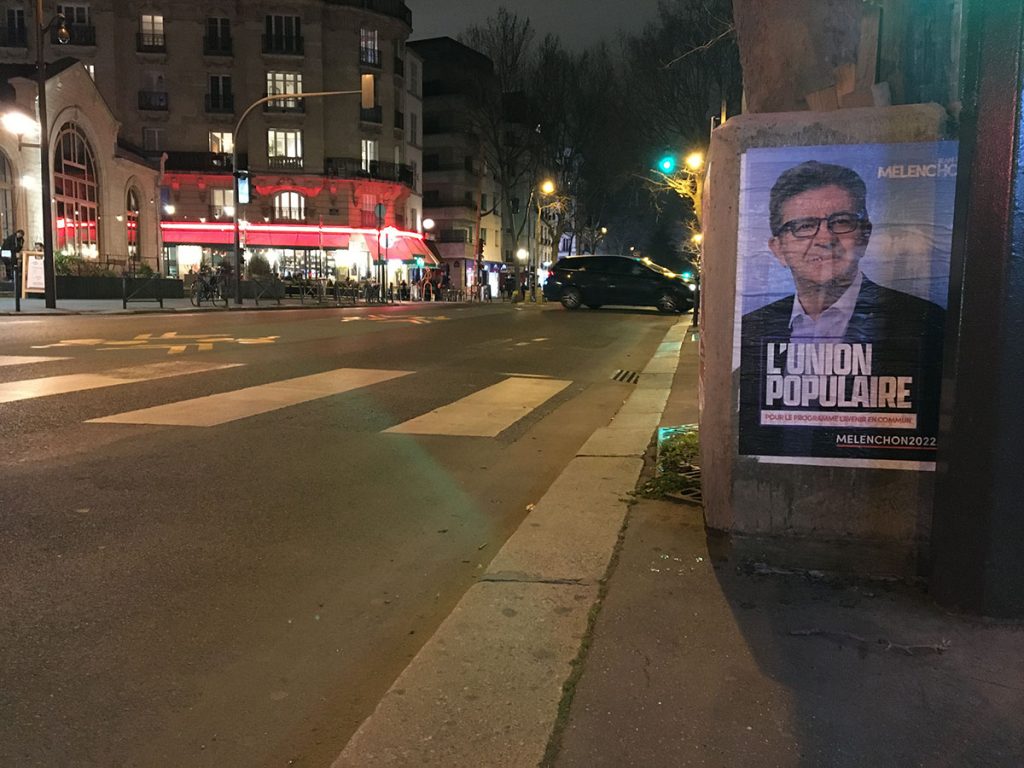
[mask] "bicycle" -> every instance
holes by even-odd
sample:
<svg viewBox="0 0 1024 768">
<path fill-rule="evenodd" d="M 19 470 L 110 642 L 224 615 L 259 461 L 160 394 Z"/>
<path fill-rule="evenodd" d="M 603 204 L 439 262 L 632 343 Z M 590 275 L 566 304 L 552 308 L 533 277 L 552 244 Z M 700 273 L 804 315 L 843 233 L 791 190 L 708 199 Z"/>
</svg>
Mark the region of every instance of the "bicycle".
<svg viewBox="0 0 1024 768">
<path fill-rule="evenodd" d="M 200 307 L 203 301 L 207 301 L 215 306 L 219 304 L 226 308 L 228 304 L 228 297 L 226 291 L 226 273 L 221 267 L 215 272 L 208 270 L 201 270 L 196 276 L 190 290 L 190 303 L 196 307 Z"/>
</svg>

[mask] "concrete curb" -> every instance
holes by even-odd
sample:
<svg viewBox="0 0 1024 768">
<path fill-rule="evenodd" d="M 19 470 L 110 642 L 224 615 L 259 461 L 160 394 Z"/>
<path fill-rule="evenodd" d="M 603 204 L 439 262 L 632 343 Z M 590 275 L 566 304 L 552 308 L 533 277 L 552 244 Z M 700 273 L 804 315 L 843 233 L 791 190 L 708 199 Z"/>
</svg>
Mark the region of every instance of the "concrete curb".
<svg viewBox="0 0 1024 768">
<path fill-rule="evenodd" d="M 563 689 L 586 634 L 590 610 L 595 604 L 628 510 L 629 498 L 643 469 L 643 457 L 666 404 L 689 317 L 674 324 L 641 376 L 641 381 L 608 426 L 596 431 L 498 553 L 479 582 L 472 586 L 352 737 L 331 768 L 362 768 L 366 766 L 424 766 L 514 768 L 540 764 L 555 725 Z"/>
</svg>

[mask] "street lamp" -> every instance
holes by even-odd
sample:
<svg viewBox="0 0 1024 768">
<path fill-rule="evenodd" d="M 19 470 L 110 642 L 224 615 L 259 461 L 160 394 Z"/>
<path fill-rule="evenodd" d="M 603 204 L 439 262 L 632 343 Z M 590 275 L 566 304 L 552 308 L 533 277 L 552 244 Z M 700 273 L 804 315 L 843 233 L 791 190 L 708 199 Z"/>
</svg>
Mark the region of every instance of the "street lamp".
<svg viewBox="0 0 1024 768">
<path fill-rule="evenodd" d="M 63 45 L 69 42 L 71 36 L 63 14 L 56 14 L 48 23 L 44 24 L 43 0 L 36 0 L 36 38 L 37 94 L 40 131 L 39 151 L 40 155 L 43 239 L 44 293 L 45 307 L 51 309 L 56 308 L 55 269 L 53 246 L 53 232 L 49 145 L 49 130 L 47 110 L 45 53 L 44 47 L 45 35 L 56 25 L 58 42 Z"/>
<path fill-rule="evenodd" d="M 239 198 L 240 174 L 238 167 L 238 150 L 241 126 L 250 113 L 258 106 L 273 101 L 318 98 L 346 95 L 361 95 L 361 108 L 372 109 L 375 103 L 375 83 L 373 74 L 361 74 L 360 90 L 328 91 L 305 93 L 274 94 L 257 99 L 248 106 L 235 124 L 232 151 L 232 170 L 234 181 L 234 190 L 235 214 L 233 222 L 235 287 L 235 303 L 239 305 L 243 304 L 241 282 L 240 215 L 242 203 Z"/>
<path fill-rule="evenodd" d="M 554 194 L 556 190 L 556 186 L 553 180 L 547 179 L 540 183 L 539 188 L 540 195 L 536 196 L 537 216 L 535 235 L 535 248 L 533 264 L 529 266 L 530 272 L 529 278 L 531 293 L 531 301 L 536 303 L 536 290 L 537 268 L 540 262 L 541 232 L 542 213 L 544 206 L 541 199 L 542 196 L 550 196 Z"/>
</svg>

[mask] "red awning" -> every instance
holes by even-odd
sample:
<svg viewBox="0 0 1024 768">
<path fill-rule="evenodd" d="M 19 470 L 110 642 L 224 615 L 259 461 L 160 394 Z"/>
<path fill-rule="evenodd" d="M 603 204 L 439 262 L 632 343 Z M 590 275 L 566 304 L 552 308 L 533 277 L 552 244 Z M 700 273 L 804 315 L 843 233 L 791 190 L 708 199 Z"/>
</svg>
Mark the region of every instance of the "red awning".
<svg viewBox="0 0 1024 768">
<path fill-rule="evenodd" d="M 376 254 L 378 230 L 333 225 L 299 224 L 247 224 L 243 222 L 242 241 L 247 247 L 293 248 L 312 249 L 349 249 L 352 236 L 362 237 L 365 242 L 365 249 Z M 233 244 L 234 228 L 232 222 L 197 222 L 167 221 L 160 224 L 163 242 L 168 245 L 183 244 L 210 246 Z M 404 261 L 414 261 L 420 255 L 430 264 L 430 253 L 418 233 L 402 231 L 392 227 L 384 229 L 381 235 L 382 243 L 386 240 L 390 258 L 399 258 Z"/>
</svg>

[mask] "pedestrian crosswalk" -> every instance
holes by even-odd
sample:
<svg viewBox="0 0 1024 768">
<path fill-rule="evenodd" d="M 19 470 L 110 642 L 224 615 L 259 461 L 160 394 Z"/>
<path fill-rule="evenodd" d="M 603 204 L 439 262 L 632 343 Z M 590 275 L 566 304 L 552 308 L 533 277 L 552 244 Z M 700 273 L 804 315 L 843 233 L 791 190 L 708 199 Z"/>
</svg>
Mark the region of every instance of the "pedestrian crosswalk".
<svg viewBox="0 0 1024 768">
<path fill-rule="evenodd" d="M 331 371 L 158 406 L 91 420 L 92 423 L 111 423 L 211 427 L 262 414 L 408 375 L 410 371 L 396 371 L 343 368 Z"/>
<path fill-rule="evenodd" d="M 42 356 L 24 356 L 0 355 L 0 367 L 24 365 L 65 360 L 66 358 L 62 357 Z"/>
<path fill-rule="evenodd" d="M 0 404 L 109 387 L 235 367 L 237 364 L 210 364 L 182 361 L 170 363 L 158 363 L 117 369 L 104 373 L 71 374 L 0 383 Z"/>
<path fill-rule="evenodd" d="M 481 437 L 495 437 L 571 384 L 569 380 L 511 377 L 501 382 L 386 430 L 392 433 Z"/>
<path fill-rule="evenodd" d="M 416 371 L 349 368 L 339 368 L 324 372 L 225 391 L 91 418 L 85 423 L 107 425 L 143 425 L 208 428 L 255 417 L 317 400 L 371 387 L 412 376 Z M 491 438 L 496 437 L 538 409 L 571 385 L 571 381 L 537 374 L 499 373 L 501 380 L 382 430 L 387 433 L 404 435 Z M 0 404 L 52 397 L 103 388 L 143 383 L 166 378 L 205 373 L 244 366 L 180 360 L 113 369 L 103 372 L 80 373 L 0 382 Z M 16 365 L 65 359 L 36 357 L 26 360 L 0 357 L 0 364 Z"/>
</svg>

